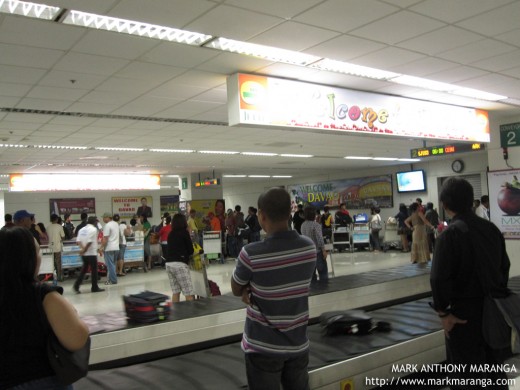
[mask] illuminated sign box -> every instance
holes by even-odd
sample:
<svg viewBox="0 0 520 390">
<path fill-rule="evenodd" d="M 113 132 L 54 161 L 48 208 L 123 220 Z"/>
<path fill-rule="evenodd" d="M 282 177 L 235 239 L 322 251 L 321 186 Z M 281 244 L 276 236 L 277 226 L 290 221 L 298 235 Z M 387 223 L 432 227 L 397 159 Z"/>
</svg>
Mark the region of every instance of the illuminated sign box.
<svg viewBox="0 0 520 390">
<path fill-rule="evenodd" d="M 473 143 L 471 144 L 458 144 L 444 145 L 421 148 L 411 149 L 410 152 L 411 157 L 414 158 L 435 157 L 450 154 L 477 151 L 485 150 L 485 144 L 481 143 Z"/>
<path fill-rule="evenodd" d="M 454 141 L 490 142 L 489 118 L 486 111 L 462 107 L 338 88 L 255 75 L 236 74 L 228 78 L 227 87 L 229 125 L 262 127 L 271 126 L 286 128 L 300 128 L 361 134 L 370 134 L 412 138 L 433 139 L 444 139 Z"/>
<path fill-rule="evenodd" d="M 143 189 L 156 190 L 160 189 L 160 175 L 102 175 L 86 174 L 82 175 L 78 174 L 73 175 L 69 174 L 14 174 L 10 176 L 10 192 L 17 192 L 48 191 L 80 191 L 103 190 L 139 190 Z"/>
<path fill-rule="evenodd" d="M 213 186 L 220 185 L 220 179 L 216 178 L 212 179 L 207 179 L 200 181 L 195 182 L 195 187 L 208 187 Z"/>
</svg>

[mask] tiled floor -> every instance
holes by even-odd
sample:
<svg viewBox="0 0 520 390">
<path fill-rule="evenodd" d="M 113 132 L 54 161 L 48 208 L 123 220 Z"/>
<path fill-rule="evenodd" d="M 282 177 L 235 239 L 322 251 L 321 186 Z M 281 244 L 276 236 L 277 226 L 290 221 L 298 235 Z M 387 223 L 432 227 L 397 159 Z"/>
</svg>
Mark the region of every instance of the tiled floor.
<svg viewBox="0 0 520 390">
<path fill-rule="evenodd" d="M 145 273 L 140 269 L 132 271 L 124 277 L 120 277 L 117 285 L 107 286 L 103 285 L 106 278 L 103 278 L 100 287 L 107 289 L 103 292 L 90 294 L 90 281 L 85 281 L 81 288 L 82 293 L 77 295 L 72 290 L 73 278 L 69 278 L 60 284 L 65 290 L 64 295 L 76 308 L 81 316 L 97 314 L 123 310 L 122 296 L 148 290 L 170 295 L 171 291 L 166 271 L 159 267 Z M 353 253 L 345 252 L 333 254 L 332 258 L 335 275 L 341 275 L 354 274 L 379 269 L 389 268 L 410 263 L 410 254 L 390 249 L 387 253 L 376 253 L 361 251 Z M 211 264 L 207 270 L 208 278 L 216 282 L 219 286 L 222 294 L 231 293 L 230 280 L 235 264 L 235 259 L 228 259 L 225 264 Z"/>
</svg>

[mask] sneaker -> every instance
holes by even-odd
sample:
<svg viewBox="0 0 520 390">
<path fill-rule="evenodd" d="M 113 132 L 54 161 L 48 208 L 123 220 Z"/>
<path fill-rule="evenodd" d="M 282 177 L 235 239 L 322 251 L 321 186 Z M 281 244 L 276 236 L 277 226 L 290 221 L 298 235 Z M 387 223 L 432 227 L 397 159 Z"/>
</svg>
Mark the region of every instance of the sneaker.
<svg viewBox="0 0 520 390">
<path fill-rule="evenodd" d="M 73 285 L 73 290 L 75 294 L 79 294 L 81 293 L 78 287 L 74 286 Z"/>
<path fill-rule="evenodd" d="M 106 290 L 104 289 L 98 288 L 94 290 L 91 290 L 92 293 L 102 292 Z"/>
<path fill-rule="evenodd" d="M 105 283 L 105 285 L 113 285 L 118 283 L 116 282 L 112 282 L 109 280 L 108 279 Z"/>
</svg>

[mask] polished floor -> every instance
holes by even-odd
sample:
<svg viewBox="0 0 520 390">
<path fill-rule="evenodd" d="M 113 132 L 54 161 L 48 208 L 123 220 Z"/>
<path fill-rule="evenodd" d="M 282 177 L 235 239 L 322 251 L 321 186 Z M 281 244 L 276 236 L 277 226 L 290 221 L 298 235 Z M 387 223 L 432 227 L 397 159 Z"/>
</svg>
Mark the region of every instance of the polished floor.
<svg viewBox="0 0 520 390">
<path fill-rule="evenodd" d="M 72 289 L 74 278 L 70 277 L 60 284 L 64 289 L 64 295 L 76 308 L 80 316 L 85 316 L 123 310 L 122 296 L 137 293 L 148 290 L 170 295 L 171 291 L 168 278 L 164 269 L 157 267 L 146 273 L 141 269 L 137 269 L 118 279 L 118 284 L 109 286 L 103 285 L 107 278 L 103 277 L 100 283 L 100 288 L 105 288 L 105 292 L 95 293 L 90 293 L 90 281 L 85 281 L 80 289 L 81 294 L 75 294 Z M 391 249 L 387 253 L 381 252 L 376 253 L 364 251 L 334 253 L 331 258 L 335 276 L 360 273 L 378 269 L 390 268 L 410 263 L 410 254 Z M 235 259 L 229 258 L 224 264 L 212 263 L 207 269 L 208 278 L 217 283 L 222 294 L 227 294 L 231 292 L 230 281 L 235 264 Z"/>
</svg>

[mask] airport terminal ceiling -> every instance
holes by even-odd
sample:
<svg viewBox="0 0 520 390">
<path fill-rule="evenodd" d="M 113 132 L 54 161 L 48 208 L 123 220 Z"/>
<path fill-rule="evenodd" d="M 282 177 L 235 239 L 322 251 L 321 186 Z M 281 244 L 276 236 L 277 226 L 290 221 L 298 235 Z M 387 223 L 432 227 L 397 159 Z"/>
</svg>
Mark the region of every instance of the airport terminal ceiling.
<svg viewBox="0 0 520 390">
<path fill-rule="evenodd" d="M 410 149 L 446 143 L 442 141 L 355 135 L 293 129 L 228 127 L 226 78 L 238 72 L 263 75 L 362 91 L 444 103 L 487 110 L 493 118 L 509 118 L 520 113 L 520 1 L 502 0 L 463 0 L 439 4 L 434 0 L 362 0 L 357 1 L 317 0 L 253 1 L 169 0 L 150 3 L 136 0 L 108 0 L 81 2 L 69 0 L 48 0 L 35 2 L 57 7 L 57 13 L 50 21 L 8 12 L 16 7 L 16 2 L 0 1 L 0 173 L 154 173 L 169 175 L 218 171 L 224 174 L 310 176 L 330 171 L 411 163 L 398 161 L 344 160 L 349 155 L 395 158 L 410 158 Z M 196 45 L 66 24 L 74 10 L 205 34 L 207 40 Z M 261 58 L 224 50 L 213 45 L 221 38 L 262 45 L 317 57 L 315 64 L 295 65 L 268 57 Z M 314 66 L 327 59 L 443 83 L 426 88 L 397 83 L 389 78 L 360 77 L 329 67 Z M 447 85 L 500 95 L 495 101 L 465 97 L 441 89 Z M 240 154 L 204 154 L 199 151 L 232 151 Z M 285 157 L 280 154 L 314 155 L 310 158 Z M 245 155 L 239 153 L 271 153 L 277 156 Z M 178 153 L 172 151 L 188 150 L 192 153 Z"/>
</svg>

